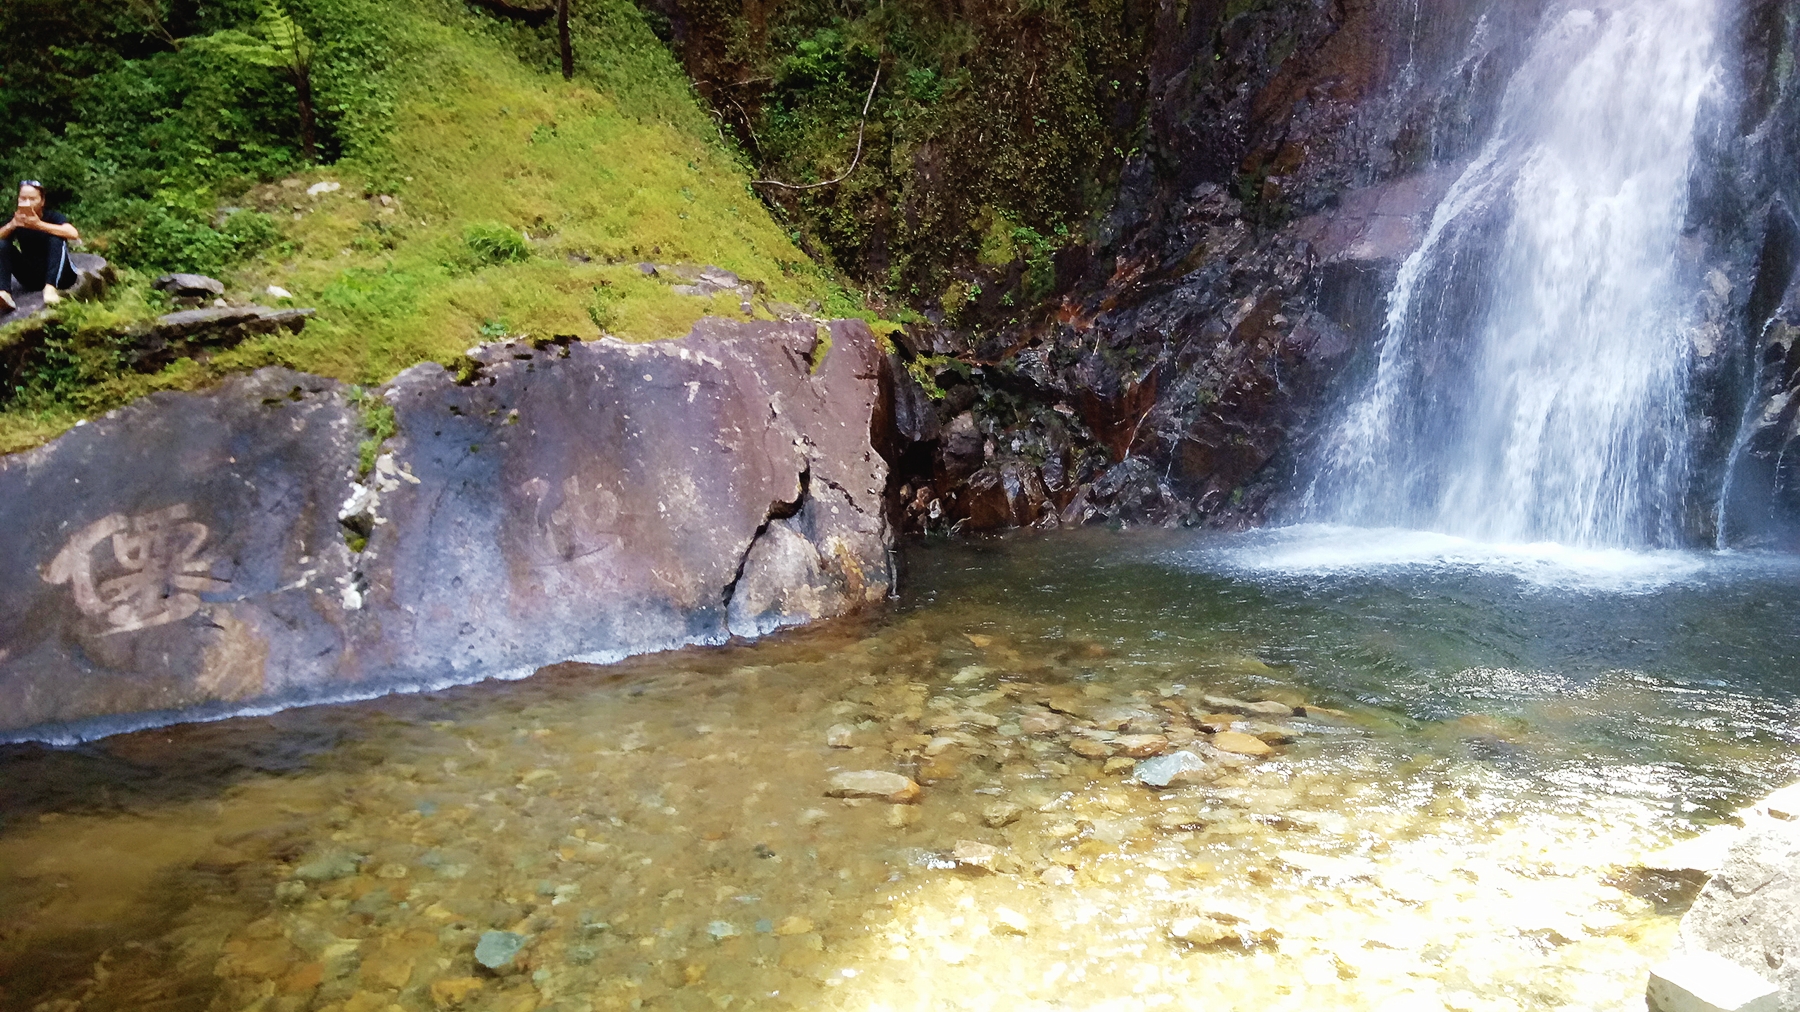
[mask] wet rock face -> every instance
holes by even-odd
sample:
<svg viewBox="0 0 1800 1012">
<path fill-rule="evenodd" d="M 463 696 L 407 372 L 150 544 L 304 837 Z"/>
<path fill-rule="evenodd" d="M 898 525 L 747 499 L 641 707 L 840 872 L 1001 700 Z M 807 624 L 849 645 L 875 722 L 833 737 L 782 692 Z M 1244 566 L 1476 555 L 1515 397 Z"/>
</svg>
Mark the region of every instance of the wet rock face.
<svg viewBox="0 0 1800 1012">
<path fill-rule="evenodd" d="M 1379 337 L 1385 296 L 1401 263 L 1419 245 L 1438 200 L 1482 142 L 1544 4 L 1467 0 L 1421 5 L 1393 0 L 1275 5 L 1216 27 L 1218 4 L 1164 7 L 1149 63 L 1149 142 L 1125 169 L 1116 203 L 1098 229 L 1098 241 L 1059 260 L 1060 304 L 1039 318 L 989 334 L 912 341 L 977 363 L 970 394 L 946 371 L 942 421 L 974 403 L 979 433 L 998 454 L 980 470 L 965 470 L 949 438 L 920 424 L 937 457 L 903 474 L 905 524 L 914 529 L 1052 526 L 1108 520 L 1241 526 L 1262 521 L 1291 479 L 1293 457 L 1317 425 L 1331 396 Z"/>
<path fill-rule="evenodd" d="M 1743 4 L 1736 29 L 1742 73 L 1738 129 L 1707 138 L 1701 154 L 1716 170 L 1698 178 L 1695 195 L 1698 234 L 1714 252 L 1719 285 L 1704 289 L 1688 334 L 1694 346 L 1699 379 L 1696 398 L 1708 415 L 1724 422 L 1701 431 L 1713 458 L 1695 482 L 1724 488 L 1716 538 L 1728 546 L 1800 549 L 1800 490 L 1791 463 L 1799 437 L 1800 353 L 1793 350 L 1800 325 L 1800 76 L 1780 69 L 1800 41 L 1800 26 L 1785 6 L 1768 0 Z"/>
<path fill-rule="evenodd" d="M 44 448 L 0 460 L 0 515 L 14 534 L 0 549 L 0 731 L 155 710 L 226 709 L 253 701 L 297 701 L 515 672 L 574 657 L 603 658 L 761 633 L 846 612 L 885 596 L 893 582 L 881 502 L 887 464 L 870 443 L 880 360 L 873 336 L 862 323 L 733 325 L 708 320 L 686 339 L 655 344 L 489 345 L 455 375 L 434 364 L 408 370 L 383 392 L 400 426 L 364 483 L 355 481 L 363 417 L 337 383 L 270 369 L 202 394 L 161 394 L 78 429 Z"/>
</svg>

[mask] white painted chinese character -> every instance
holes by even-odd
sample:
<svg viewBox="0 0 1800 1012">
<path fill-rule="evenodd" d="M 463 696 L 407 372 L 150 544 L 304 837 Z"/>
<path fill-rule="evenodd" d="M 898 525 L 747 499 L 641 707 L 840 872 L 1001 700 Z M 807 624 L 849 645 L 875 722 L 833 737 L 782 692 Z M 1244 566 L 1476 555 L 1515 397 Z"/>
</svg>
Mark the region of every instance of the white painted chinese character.
<svg viewBox="0 0 1800 1012">
<path fill-rule="evenodd" d="M 206 525 L 190 519 L 190 506 L 182 504 L 131 517 L 116 513 L 96 521 L 74 535 L 43 572 L 43 580 L 54 585 L 71 583 L 76 605 L 83 613 L 109 623 L 109 633 L 127 632 L 178 621 L 194 614 L 201 604 L 198 592 L 224 590 L 229 584 L 210 577 L 211 561 L 198 553 L 210 534 Z M 110 538 L 113 562 L 124 572 L 104 579 L 96 579 L 93 551 Z"/>
</svg>

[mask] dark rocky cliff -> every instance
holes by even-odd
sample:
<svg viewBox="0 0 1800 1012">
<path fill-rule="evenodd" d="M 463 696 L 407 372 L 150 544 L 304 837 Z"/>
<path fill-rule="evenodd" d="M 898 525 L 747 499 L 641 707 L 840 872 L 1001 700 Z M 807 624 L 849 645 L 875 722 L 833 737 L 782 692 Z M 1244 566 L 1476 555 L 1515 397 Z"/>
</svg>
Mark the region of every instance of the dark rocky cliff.
<svg viewBox="0 0 1800 1012">
<path fill-rule="evenodd" d="M 1483 138 L 1544 4 L 1367 1 L 1260 5 L 1253 18 L 1216 3 L 1165 9 L 1150 52 L 1144 151 L 1124 166 L 1117 200 L 1088 244 L 1064 258 L 1077 267 L 1054 304 L 1027 323 L 973 336 L 936 330 L 920 338 L 916 353 L 951 353 L 972 366 L 969 383 L 940 370 L 937 382 L 953 384 L 935 412 L 920 412 L 903 508 L 909 527 L 1051 525 L 1114 518 L 1132 522 L 1243 525 L 1262 521 L 1285 482 L 1293 452 L 1329 395 L 1378 335 L 1384 296 L 1400 263 L 1420 240 L 1436 202 Z"/>
<path fill-rule="evenodd" d="M 1800 52 L 1800 11 L 1777 0 L 1752 0 L 1741 5 L 1736 30 L 1741 52 L 1737 78 L 1728 82 L 1740 99 L 1707 142 L 1704 158 L 1712 170 L 1696 178 L 1695 237 L 1712 253 L 1726 282 L 1714 289 L 1712 314 L 1722 350 L 1703 372 L 1695 409 L 1721 420 L 1696 483 L 1696 496 L 1717 495 L 1719 541 L 1732 546 L 1800 548 L 1800 477 L 1794 470 L 1794 453 L 1800 446 L 1800 295 L 1800 78 L 1794 71 Z"/>
</svg>

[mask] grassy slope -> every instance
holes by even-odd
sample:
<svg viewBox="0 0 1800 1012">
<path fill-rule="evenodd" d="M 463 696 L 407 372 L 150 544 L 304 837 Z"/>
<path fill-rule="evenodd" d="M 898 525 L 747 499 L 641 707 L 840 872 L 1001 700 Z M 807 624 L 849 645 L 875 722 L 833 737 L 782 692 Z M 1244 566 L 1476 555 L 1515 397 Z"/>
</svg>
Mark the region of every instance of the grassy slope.
<svg viewBox="0 0 1800 1012">
<path fill-rule="evenodd" d="M 685 76 L 636 17 L 616 17 L 583 43 L 582 63 L 599 69 L 570 83 L 521 62 L 510 29 L 485 25 L 448 0 L 390 0 L 409 44 L 393 130 L 385 150 L 363 163 L 349 161 L 290 180 L 259 186 L 227 203 L 279 211 L 284 241 L 227 276 L 228 295 L 249 300 L 274 283 L 320 313 L 302 334 L 255 338 L 202 364 L 185 360 L 156 375 L 112 374 L 21 403 L 0 416 L 0 453 L 49 439 L 83 417 L 157 389 L 193 389 L 231 372 L 278 364 L 362 384 L 379 383 L 418 361 L 454 362 L 471 344 L 503 334 L 651 339 L 680 336 L 703 314 L 743 317 L 736 297 L 698 298 L 670 293 L 668 281 L 643 276 L 636 262 L 716 264 L 764 286 L 768 298 L 845 314 L 859 308 L 790 242 L 747 186 L 747 174 L 692 97 Z M 78 339 L 159 311 L 141 276 L 133 278 L 104 305 L 70 307 L 59 325 Z M 529 255 L 519 262 L 481 264 L 464 241 L 465 228 L 495 222 L 529 235 Z M 339 191 L 309 198 L 305 185 L 325 179 L 342 183 Z"/>
</svg>

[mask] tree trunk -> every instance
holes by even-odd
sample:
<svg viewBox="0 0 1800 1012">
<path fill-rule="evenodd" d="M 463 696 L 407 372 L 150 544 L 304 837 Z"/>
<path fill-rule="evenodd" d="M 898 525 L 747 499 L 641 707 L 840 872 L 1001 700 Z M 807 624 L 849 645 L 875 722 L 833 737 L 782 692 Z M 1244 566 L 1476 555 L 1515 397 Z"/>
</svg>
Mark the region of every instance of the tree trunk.
<svg viewBox="0 0 1800 1012">
<path fill-rule="evenodd" d="M 310 72 L 300 71 L 292 74 L 293 81 L 297 92 L 300 123 L 300 136 L 303 158 L 309 162 L 316 161 L 316 119 L 310 85 Z"/>
<path fill-rule="evenodd" d="M 574 64 L 570 32 L 570 0 L 557 0 L 557 16 L 562 72 L 564 80 L 571 80 L 574 72 Z"/>
</svg>

